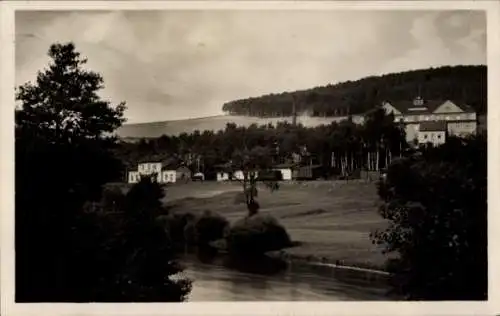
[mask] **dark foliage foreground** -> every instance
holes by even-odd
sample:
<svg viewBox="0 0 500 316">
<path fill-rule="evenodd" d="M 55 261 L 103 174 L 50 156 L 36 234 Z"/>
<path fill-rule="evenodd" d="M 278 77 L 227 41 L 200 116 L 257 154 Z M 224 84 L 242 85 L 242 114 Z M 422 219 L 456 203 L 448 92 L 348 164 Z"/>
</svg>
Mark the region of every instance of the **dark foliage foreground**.
<svg viewBox="0 0 500 316">
<path fill-rule="evenodd" d="M 412 300 L 487 300 L 487 206 L 486 135 L 464 139 L 451 138 L 443 147 L 425 149 L 422 154 L 396 161 L 389 169 L 386 182 L 380 185 L 379 194 L 385 203 L 380 210 L 381 215 L 391 223 L 389 228 L 374 235 L 374 241 L 385 246 L 386 252 L 398 252 L 399 258 L 389 262 L 389 268 L 394 275 L 393 288 L 396 293 Z"/>
<path fill-rule="evenodd" d="M 181 270 L 175 262 L 168 238 L 154 220 L 159 208 L 163 192 L 159 185 L 146 179 L 132 188 L 123 198 L 116 190 L 101 197 L 102 185 L 120 177 L 123 165 L 110 154 L 116 141 L 108 135 L 122 124 L 124 104 L 113 107 L 96 95 L 103 82 L 100 75 L 84 69 L 85 59 L 80 58 L 72 44 L 63 45 L 57 44 L 50 47 L 49 54 L 52 60 L 47 69 L 39 73 L 35 83 L 27 83 L 19 88 L 17 98 L 21 105 L 16 111 L 15 176 L 15 211 L 16 287 L 15 298 L 17 302 L 117 302 L 150 301 L 182 301 L 189 291 L 190 285 L 187 281 L 174 281 L 169 278 Z"/>
</svg>

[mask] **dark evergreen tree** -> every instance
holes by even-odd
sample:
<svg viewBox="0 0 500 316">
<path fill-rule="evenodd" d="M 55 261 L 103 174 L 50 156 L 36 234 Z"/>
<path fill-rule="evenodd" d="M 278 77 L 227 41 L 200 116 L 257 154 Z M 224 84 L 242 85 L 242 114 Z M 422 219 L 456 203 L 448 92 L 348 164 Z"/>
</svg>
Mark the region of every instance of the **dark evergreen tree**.
<svg viewBox="0 0 500 316">
<path fill-rule="evenodd" d="M 86 60 L 80 57 L 73 44 L 53 44 L 48 52 L 51 59 L 49 67 L 38 73 L 35 83 L 28 82 L 17 90 L 17 99 L 20 103 L 16 111 L 15 171 L 16 213 L 15 241 L 16 253 L 16 302 L 87 302 L 119 297 L 123 289 L 120 283 L 113 283 L 118 277 L 122 279 L 128 276 L 120 270 L 121 263 L 112 258 L 124 258 L 117 255 L 129 252 L 128 246 L 119 244 L 122 222 L 127 220 L 98 214 L 92 211 L 101 199 L 102 186 L 107 182 L 121 180 L 124 176 L 121 162 L 113 157 L 112 150 L 116 150 L 116 140 L 112 135 L 113 131 L 123 123 L 124 103 L 113 106 L 99 97 L 97 93 L 103 86 L 103 79 L 99 74 L 85 69 Z M 151 297 L 177 301 L 182 298 L 181 291 L 170 291 L 166 294 L 161 284 L 150 286 L 147 279 L 135 278 L 137 285 L 136 292 L 127 294 L 127 299 L 142 300 Z M 165 251 L 164 244 L 150 244 L 151 238 L 135 239 L 136 247 L 148 249 L 148 253 Z M 127 272 L 133 268 L 144 269 L 134 261 L 126 261 Z M 150 291 L 159 291 L 164 294 L 154 296 Z M 168 274 L 168 265 L 162 270 Z"/>
</svg>

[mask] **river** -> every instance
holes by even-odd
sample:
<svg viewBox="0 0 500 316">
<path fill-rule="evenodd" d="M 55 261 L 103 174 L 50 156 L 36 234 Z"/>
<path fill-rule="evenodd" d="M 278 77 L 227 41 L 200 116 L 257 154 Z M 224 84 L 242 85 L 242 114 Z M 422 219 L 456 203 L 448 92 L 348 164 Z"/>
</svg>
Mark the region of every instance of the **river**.
<svg viewBox="0 0 500 316">
<path fill-rule="evenodd" d="M 263 273 L 251 273 L 229 268 L 219 260 L 204 263 L 195 257 L 191 256 L 182 258 L 180 262 L 184 265 L 185 269 L 182 274 L 193 281 L 192 290 L 188 297 L 188 301 L 194 302 L 207 301 L 331 301 L 388 300 L 386 293 L 386 287 L 380 284 L 368 284 L 359 280 L 355 281 L 350 276 L 347 281 L 345 277 L 339 278 L 339 273 L 330 268 L 314 266 L 307 264 L 289 264 L 279 271 Z"/>
</svg>

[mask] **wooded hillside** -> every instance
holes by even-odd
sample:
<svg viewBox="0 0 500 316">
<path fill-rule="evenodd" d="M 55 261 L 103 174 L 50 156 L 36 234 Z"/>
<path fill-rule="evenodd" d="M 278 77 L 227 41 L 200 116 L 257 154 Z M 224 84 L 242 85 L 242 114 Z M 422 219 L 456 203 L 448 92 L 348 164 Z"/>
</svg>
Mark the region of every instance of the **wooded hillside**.
<svg viewBox="0 0 500 316">
<path fill-rule="evenodd" d="M 448 66 L 410 71 L 369 77 L 354 81 L 350 81 L 299 91 L 268 95 L 232 101 L 223 105 L 223 111 L 232 115 L 238 115 L 267 117 L 288 116 L 292 114 L 292 103 L 295 98 L 297 113 L 307 112 L 312 116 L 341 116 L 349 114 L 359 114 L 371 109 L 382 101 L 387 100 L 411 100 L 419 94 L 425 99 L 449 99 L 466 103 L 470 105 L 480 114 L 486 113 L 487 95 L 487 66 Z"/>
</svg>

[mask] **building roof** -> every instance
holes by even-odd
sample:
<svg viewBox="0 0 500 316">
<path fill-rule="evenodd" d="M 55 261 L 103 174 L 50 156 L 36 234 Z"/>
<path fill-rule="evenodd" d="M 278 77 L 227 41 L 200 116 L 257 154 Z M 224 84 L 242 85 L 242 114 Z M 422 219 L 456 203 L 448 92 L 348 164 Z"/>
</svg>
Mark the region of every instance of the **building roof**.
<svg viewBox="0 0 500 316">
<path fill-rule="evenodd" d="M 448 101 L 452 102 L 466 113 L 475 113 L 474 109 L 468 105 L 462 102 L 449 100 L 426 100 L 419 98 L 412 100 L 388 101 L 385 101 L 395 108 L 404 115 L 408 115 L 431 114 L 443 104 Z M 420 101 L 422 103 L 417 103 Z"/>
<path fill-rule="evenodd" d="M 447 130 L 447 126 L 445 121 L 428 121 L 420 123 L 419 131 L 424 132 L 440 131 L 444 132 Z"/>
<path fill-rule="evenodd" d="M 232 167 L 231 163 L 227 162 L 229 163 L 219 164 L 217 164 L 213 166 L 214 168 L 218 170 L 222 170 L 231 169 Z"/>
<path fill-rule="evenodd" d="M 306 168 L 314 169 L 323 167 L 323 165 L 319 164 L 315 164 L 311 165 L 308 165 L 300 166 L 299 169 L 308 169 Z"/>
<path fill-rule="evenodd" d="M 279 169 L 289 169 L 293 168 L 297 166 L 297 164 L 293 163 L 283 163 L 281 164 L 277 164 L 272 166 L 272 168 Z"/>
</svg>

